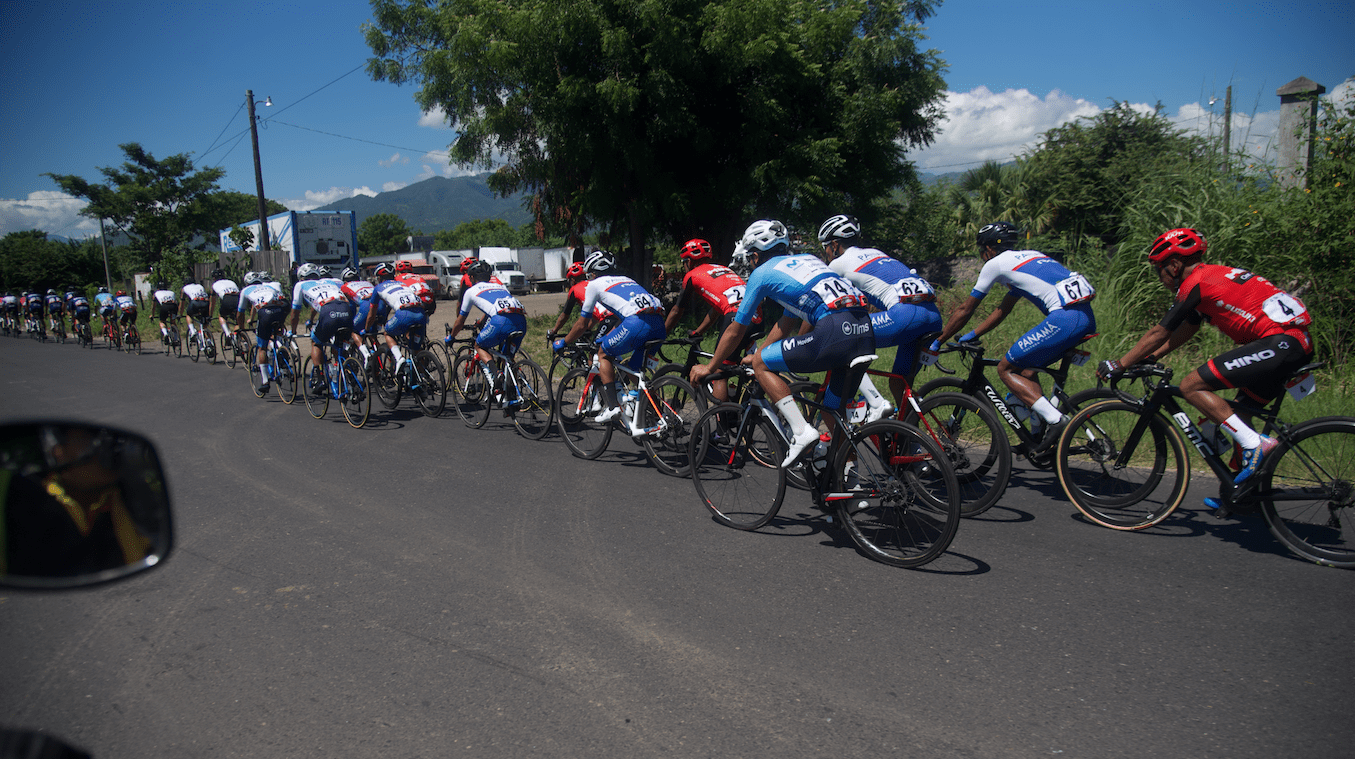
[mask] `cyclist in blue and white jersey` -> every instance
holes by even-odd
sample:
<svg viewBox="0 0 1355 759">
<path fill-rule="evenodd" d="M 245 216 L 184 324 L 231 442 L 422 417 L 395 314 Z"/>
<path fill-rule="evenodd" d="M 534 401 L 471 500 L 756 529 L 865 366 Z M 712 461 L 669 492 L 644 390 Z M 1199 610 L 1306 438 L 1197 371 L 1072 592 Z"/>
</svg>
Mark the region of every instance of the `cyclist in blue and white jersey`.
<svg viewBox="0 0 1355 759">
<path fill-rule="evenodd" d="M 45 308 L 49 323 L 49 327 L 53 332 L 57 332 L 57 324 L 58 320 L 64 321 L 64 303 L 62 297 L 57 293 L 55 289 L 49 288 L 44 299 Z"/>
<path fill-rule="evenodd" d="M 311 309 L 313 318 L 310 337 L 312 366 L 319 368 L 323 363 L 322 346 L 331 344 L 337 332 L 342 328 L 352 329 L 354 308 L 342 291 L 339 281 L 334 279 L 321 279 L 321 269 L 312 263 L 305 263 L 297 269 L 299 280 L 295 288 L 291 308 L 291 330 L 295 333 L 302 309 L 308 305 Z"/>
<path fill-rule="evenodd" d="M 274 281 L 267 271 L 248 272 L 245 277 L 246 287 L 241 291 L 237 311 L 237 330 L 247 328 L 252 318 L 257 314 L 258 322 L 256 329 L 256 363 L 259 373 L 259 392 L 267 394 L 270 385 L 267 372 L 268 358 L 266 349 L 271 339 L 282 332 L 289 302 L 280 283 Z"/>
<path fill-rule="evenodd" d="M 39 293 L 35 291 L 26 293 L 21 300 L 26 314 L 31 317 L 37 326 L 38 333 L 45 338 L 46 330 L 44 320 L 45 301 L 43 296 Z"/>
<path fill-rule="evenodd" d="M 236 316 L 240 297 L 240 288 L 234 281 L 226 277 L 226 273 L 220 267 L 210 272 L 213 280 L 210 290 L 211 298 L 217 303 L 218 311 L 218 322 L 226 341 L 226 347 L 230 346 L 233 337 L 227 320 Z M 211 310 L 211 304 L 209 303 L 209 315 Z"/>
<path fill-rule="evenodd" d="M 6 291 L 0 299 L 0 316 L 3 316 L 6 326 L 15 332 L 19 331 L 18 330 L 19 299 L 11 292 Z"/>
<path fill-rule="evenodd" d="M 135 300 L 123 290 L 118 290 L 113 299 L 112 304 L 118 315 L 117 322 L 125 331 L 128 326 L 134 325 L 137 319 L 138 307 Z"/>
<path fill-rule="evenodd" d="M 1014 249 L 1021 233 L 1008 222 L 995 222 L 982 227 L 976 238 L 984 263 L 970 296 L 952 313 L 941 335 L 932 347 L 936 349 L 965 326 L 981 301 L 995 284 L 1004 284 L 1010 289 L 995 310 L 977 327 L 961 337 L 961 341 L 973 340 L 999 325 L 1022 298 L 1032 302 L 1045 316 L 1044 320 L 1017 340 L 998 364 L 998 374 L 1013 394 L 1046 422 L 1045 433 L 1035 450 L 1040 452 L 1056 441 L 1068 419 L 1044 397 L 1034 368 L 1047 366 L 1097 330 L 1091 303 L 1095 291 L 1084 277 L 1038 251 Z"/>
<path fill-rule="evenodd" d="M 589 254 L 584 263 L 585 275 L 591 279 L 585 291 L 580 315 L 566 336 L 552 343 L 553 351 L 558 352 L 593 328 L 595 310 L 599 305 L 622 320 L 617 326 L 598 339 L 598 371 L 605 408 L 595 419 L 599 422 L 607 422 L 618 416 L 621 412 L 616 390 L 616 371 L 614 361 L 630 353 L 626 366 L 635 371 L 641 371 L 645 353 L 640 349 L 647 342 L 665 338 L 663 303 L 631 278 L 612 273 L 618 269 L 613 255 L 603 250 L 596 250 Z"/>
<path fill-rule="evenodd" d="M 103 327 L 105 331 L 109 323 L 113 318 L 115 314 L 114 297 L 108 290 L 107 286 L 100 286 L 94 298 L 94 304 L 103 322 Z"/>
<path fill-rule="evenodd" d="M 397 342 L 397 338 L 408 333 L 412 347 L 421 346 L 426 335 L 427 317 L 419 297 L 413 289 L 394 279 L 395 269 L 391 264 L 381 263 L 374 270 L 377 281 L 368 299 L 369 311 L 363 328 L 365 332 L 373 327 L 378 317 L 388 317 L 384 326 L 387 344 L 396 360 L 395 370 L 398 374 L 403 367 L 405 359 Z"/>
<path fill-rule="evenodd" d="M 71 291 L 66 294 L 66 307 L 71 315 L 73 325 L 83 324 L 88 328 L 92 315 L 90 302 L 84 295 L 75 291 Z"/>
<path fill-rule="evenodd" d="M 741 243 L 757 265 L 747 280 L 746 292 L 731 325 L 723 332 L 710 363 L 693 367 L 690 376 L 695 385 L 735 353 L 763 299 L 771 299 L 782 305 L 785 312 L 769 332 L 761 350 L 753 353 L 750 360 L 756 379 L 791 427 L 792 438 L 783 467 L 788 467 L 819 439 L 818 430 L 809 426 L 792 398 L 786 380 L 777 373 L 787 371 L 806 373 L 834 370 L 823 402 L 832 409 L 840 407 L 845 388 L 845 369 L 853 360 L 874 351 L 874 338 L 865 294 L 813 255 L 789 255 L 789 235 L 784 225 L 771 219 L 754 222 L 745 232 Z"/>
<path fill-rule="evenodd" d="M 449 334 L 443 341 L 450 344 L 463 328 L 467 317 L 472 308 L 476 308 L 488 317 L 485 325 L 475 338 L 476 349 L 486 370 L 493 365 L 491 356 L 487 349 L 495 349 L 511 357 L 516 352 L 527 327 L 525 310 L 520 302 L 502 285 L 490 281 L 494 271 L 492 265 L 485 261 L 478 260 L 467 269 L 474 284 L 462 293 L 458 314 Z M 510 408 L 516 406 L 520 400 L 513 398 L 506 404 Z M 498 384 L 494 377 L 489 376 L 491 386 Z M 503 392 L 504 388 L 496 388 L 496 392 Z M 515 332 L 519 333 L 516 338 L 511 337 Z"/>
<path fill-rule="evenodd" d="M 824 222 L 817 234 L 831 269 L 858 287 L 877 311 L 871 315 L 876 347 L 897 347 L 892 373 L 906 379 L 890 377 L 889 385 L 896 406 L 901 403 L 905 389 L 919 368 L 917 357 L 921 349 L 928 346 L 922 340 L 942 331 L 942 322 L 933 287 L 909 266 L 877 249 L 863 246 L 860 223 L 850 215 L 836 215 Z M 891 411 L 890 403 L 883 399 L 875 388 L 869 375 L 864 375 L 860 387 L 869 405 L 867 421 L 880 419 Z"/>
</svg>

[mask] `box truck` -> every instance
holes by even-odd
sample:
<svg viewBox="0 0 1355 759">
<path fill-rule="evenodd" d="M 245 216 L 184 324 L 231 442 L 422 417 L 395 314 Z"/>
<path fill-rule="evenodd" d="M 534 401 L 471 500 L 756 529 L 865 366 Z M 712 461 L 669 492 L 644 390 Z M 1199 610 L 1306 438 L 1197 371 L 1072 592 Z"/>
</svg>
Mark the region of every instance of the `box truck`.
<svg viewBox="0 0 1355 759">
<path fill-rule="evenodd" d="M 301 212 L 289 211 L 270 216 L 267 220 L 271 249 L 286 252 L 290 261 L 296 263 L 313 263 L 327 266 L 335 270 L 348 266 L 358 267 L 356 225 L 353 211 L 315 211 Z M 233 228 L 220 230 L 220 248 L 227 256 L 244 252 L 229 236 Z M 258 218 L 237 225 L 254 233 L 255 251 L 262 242 Z"/>
</svg>

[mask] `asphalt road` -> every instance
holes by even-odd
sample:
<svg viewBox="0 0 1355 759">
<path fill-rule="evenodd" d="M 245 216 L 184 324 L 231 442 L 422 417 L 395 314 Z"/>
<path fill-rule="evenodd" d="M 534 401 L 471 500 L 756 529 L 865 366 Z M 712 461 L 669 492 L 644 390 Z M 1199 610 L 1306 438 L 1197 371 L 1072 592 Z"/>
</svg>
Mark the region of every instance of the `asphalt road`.
<svg viewBox="0 0 1355 759">
<path fill-rule="evenodd" d="M 753 535 L 722 528 L 703 515 L 689 483 L 654 472 L 627 440 L 594 463 L 574 459 L 556 437 L 531 443 L 494 419 L 486 430 L 467 430 L 455 417 L 424 419 L 407 404 L 354 431 L 333 410 L 325 421 L 248 391 L 244 372 L 151 354 L 138 357 L 0 337 L 0 417 L 77 417 L 145 432 L 159 444 L 176 509 L 178 549 L 162 568 L 120 584 L 72 593 L 0 595 L 0 723 L 50 731 L 103 757 L 796 757 L 889 755 L 927 757 L 1349 757 L 1355 749 L 1355 648 L 1351 647 L 1355 574 L 1308 564 L 1285 553 L 1259 520 L 1219 521 L 1202 513 L 1200 477 L 1184 511 L 1151 531 L 1127 535 L 1086 524 L 1059 495 L 1052 474 L 1022 468 L 999 506 L 962 526 L 950 553 L 919 571 L 871 563 L 793 493 L 775 524 Z"/>
</svg>

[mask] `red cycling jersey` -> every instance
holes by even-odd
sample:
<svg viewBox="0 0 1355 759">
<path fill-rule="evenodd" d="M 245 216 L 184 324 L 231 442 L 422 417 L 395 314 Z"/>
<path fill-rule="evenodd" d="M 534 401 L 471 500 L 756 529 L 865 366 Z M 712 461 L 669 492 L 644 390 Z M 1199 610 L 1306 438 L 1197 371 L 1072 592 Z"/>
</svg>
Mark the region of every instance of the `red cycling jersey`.
<svg viewBox="0 0 1355 759">
<path fill-rule="evenodd" d="M 585 294 L 589 281 L 585 279 L 578 282 L 569 289 L 564 308 L 566 314 L 576 305 L 581 306 L 584 300 Z M 596 321 L 602 321 L 606 319 L 609 313 L 605 307 L 598 305 L 594 309 L 592 316 Z"/>
<path fill-rule="evenodd" d="M 1177 293 L 1176 303 L 1161 322 L 1161 326 L 1173 331 L 1188 318 L 1197 324 L 1201 318 L 1211 322 L 1222 332 L 1240 345 L 1284 332 L 1306 335 L 1311 318 L 1303 303 L 1264 278 L 1241 269 L 1220 265 L 1198 264 L 1186 278 Z"/>
<path fill-rule="evenodd" d="M 687 303 L 694 296 L 698 296 L 709 305 L 724 314 L 734 313 L 745 295 L 746 281 L 732 270 L 725 266 L 712 263 L 706 263 L 695 267 L 684 276 L 683 287 L 679 302 Z"/>
</svg>

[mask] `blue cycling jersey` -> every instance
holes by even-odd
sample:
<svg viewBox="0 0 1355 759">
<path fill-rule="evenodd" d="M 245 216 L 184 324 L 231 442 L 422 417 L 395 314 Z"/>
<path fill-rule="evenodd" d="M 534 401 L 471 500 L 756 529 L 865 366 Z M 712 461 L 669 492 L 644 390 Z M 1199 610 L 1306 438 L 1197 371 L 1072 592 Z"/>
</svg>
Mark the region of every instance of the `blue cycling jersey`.
<svg viewBox="0 0 1355 759">
<path fill-rule="evenodd" d="M 814 324 L 829 314 L 848 309 L 866 307 L 866 296 L 855 286 L 834 272 L 817 257 L 810 255 L 776 256 L 756 268 L 747 281 L 746 294 L 733 320 L 745 327 L 750 324 L 761 302 L 768 297 L 783 306 L 788 313 Z"/>
</svg>

